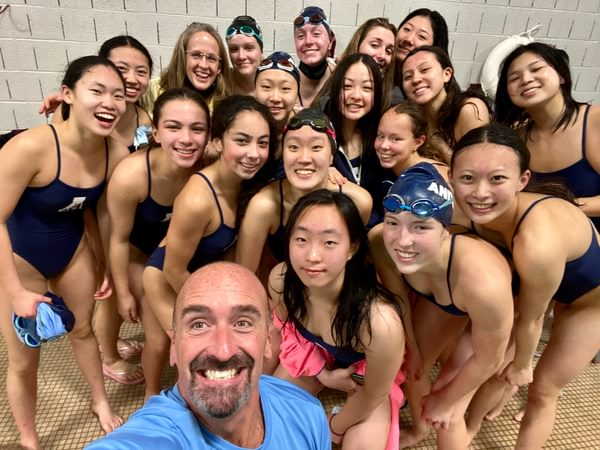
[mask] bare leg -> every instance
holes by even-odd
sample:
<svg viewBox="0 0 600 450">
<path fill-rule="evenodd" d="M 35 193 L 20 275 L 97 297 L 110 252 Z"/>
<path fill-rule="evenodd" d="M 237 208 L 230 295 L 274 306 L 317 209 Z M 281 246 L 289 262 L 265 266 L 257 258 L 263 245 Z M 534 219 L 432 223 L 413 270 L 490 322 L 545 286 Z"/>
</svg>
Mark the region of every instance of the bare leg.
<svg viewBox="0 0 600 450">
<path fill-rule="evenodd" d="M 153 267 L 149 267 L 144 270 L 143 278 L 145 294 L 143 300 L 143 322 L 146 335 L 146 344 L 142 353 L 142 363 L 146 379 L 146 399 L 161 391 L 160 376 L 168 354 L 170 342 L 167 335 L 167 331 L 172 329 L 172 318 L 176 295 L 164 276 L 163 272 Z"/>
<path fill-rule="evenodd" d="M 376 450 L 384 450 L 386 445 L 389 431 L 391 416 L 391 405 L 389 399 L 383 402 L 362 421 L 348 429 L 345 434 L 342 443 L 342 449 L 347 450 L 359 450 L 363 449 Z"/>
<path fill-rule="evenodd" d="M 420 349 L 424 364 L 422 378 L 417 381 L 407 381 L 404 386 L 405 393 L 411 409 L 412 423 L 412 428 L 401 429 L 400 436 L 400 449 L 412 446 L 424 439 L 429 433 L 430 429 L 426 422 L 421 418 L 421 407 L 420 403 L 423 396 L 428 394 L 431 388 L 429 376 L 432 367 L 445 350 L 449 342 L 454 348 L 454 344 L 462 333 L 467 322 L 466 318 L 449 315 L 427 301 L 419 298 L 414 305 L 413 322 L 418 349 Z"/>
<path fill-rule="evenodd" d="M 145 401 L 150 397 L 159 393 L 162 389 L 161 380 L 162 370 L 166 363 L 169 350 L 170 341 L 167 335 L 154 315 L 145 298 L 142 298 L 142 321 L 146 337 L 146 342 L 141 357 L 141 361 L 146 380 Z"/>
<path fill-rule="evenodd" d="M 95 284 L 95 277 L 93 267 L 93 257 L 85 245 L 78 250 L 70 264 L 64 272 L 52 280 L 52 286 L 56 293 L 62 297 L 75 316 L 75 328 L 68 334 L 79 367 L 87 382 L 90 387 L 93 400 L 92 411 L 98 416 L 102 429 L 108 433 L 123 423 L 123 419 L 113 411 L 107 399 L 101 367 L 101 361 L 97 342 L 93 333 L 91 324 L 94 307 L 93 295 Z"/>
<path fill-rule="evenodd" d="M 598 287 L 567 307 L 556 316 L 550 339 L 544 352 L 535 369 L 533 383 L 529 386 L 528 399 L 526 408 L 519 432 L 516 449 L 541 449 L 552 432 L 557 402 L 561 389 L 583 371 L 600 347 L 600 301 L 600 287 Z"/>
</svg>

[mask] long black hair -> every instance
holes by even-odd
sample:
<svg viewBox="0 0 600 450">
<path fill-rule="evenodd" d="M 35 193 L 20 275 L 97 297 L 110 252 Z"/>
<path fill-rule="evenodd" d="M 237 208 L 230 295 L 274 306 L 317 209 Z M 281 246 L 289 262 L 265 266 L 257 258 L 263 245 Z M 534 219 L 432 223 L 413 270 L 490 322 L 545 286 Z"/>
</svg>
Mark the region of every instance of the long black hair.
<svg viewBox="0 0 600 450">
<path fill-rule="evenodd" d="M 518 47 L 509 54 L 502 63 L 500 70 L 495 101 L 495 108 L 498 121 L 506 125 L 519 127 L 526 126 L 525 137 L 529 132 L 533 124 L 526 110 L 515 105 L 510 98 L 508 92 L 508 72 L 511 65 L 517 58 L 526 53 L 531 53 L 538 56 L 554 69 L 562 80 L 560 87 L 561 93 L 564 100 L 564 111 L 553 127 L 553 132 L 564 129 L 577 120 L 580 103 L 575 100 L 572 95 L 572 79 L 569 67 L 569 56 L 565 51 L 541 42 L 533 42 Z"/>
<path fill-rule="evenodd" d="M 372 333 L 370 322 L 370 313 L 373 305 L 377 300 L 393 305 L 401 318 L 402 314 L 399 303 L 395 297 L 378 282 L 374 266 L 368 258 L 368 244 L 366 231 L 357 208 L 352 200 L 343 193 L 320 189 L 307 194 L 300 198 L 291 211 L 286 227 L 286 237 L 285 260 L 287 268 L 284 278 L 283 298 L 288 314 L 287 319 L 295 325 L 303 326 L 308 314 L 307 306 L 308 296 L 307 289 L 293 269 L 290 258 L 289 249 L 291 238 L 297 223 L 307 209 L 316 206 L 333 206 L 339 212 L 348 231 L 351 244 L 355 246 L 356 251 L 346 264 L 343 283 L 337 302 L 337 308 L 331 324 L 331 333 L 337 347 L 356 350 L 360 347 L 367 347 L 368 343 L 361 340 L 360 335 L 363 326 L 370 338 Z"/>
<path fill-rule="evenodd" d="M 526 145 L 516 131 L 506 125 L 495 123 L 473 129 L 466 133 L 460 140 L 455 147 L 451 159 L 451 167 L 453 171 L 457 156 L 466 148 L 470 146 L 482 143 L 490 143 L 510 148 L 517 155 L 519 163 L 519 169 L 521 174 L 529 169 L 530 153 Z M 567 201 L 577 206 L 576 198 L 564 183 L 556 181 L 538 181 L 532 178 L 522 191 L 554 196 Z"/>
</svg>

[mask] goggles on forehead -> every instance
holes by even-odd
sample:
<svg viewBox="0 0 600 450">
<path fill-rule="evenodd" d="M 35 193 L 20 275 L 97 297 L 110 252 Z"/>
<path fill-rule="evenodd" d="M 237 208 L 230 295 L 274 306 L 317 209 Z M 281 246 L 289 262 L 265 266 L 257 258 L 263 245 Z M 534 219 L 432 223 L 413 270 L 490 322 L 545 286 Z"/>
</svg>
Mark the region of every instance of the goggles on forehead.
<svg viewBox="0 0 600 450">
<path fill-rule="evenodd" d="M 428 218 L 433 217 L 442 209 L 448 206 L 451 206 L 453 202 L 451 198 L 440 205 L 435 204 L 432 200 L 424 198 L 422 199 L 418 199 L 407 205 L 403 198 L 396 194 L 390 194 L 384 198 L 383 203 L 384 208 L 387 212 L 394 213 L 401 211 L 407 211 L 420 218 Z"/>
<path fill-rule="evenodd" d="M 262 33 L 258 27 L 259 26 L 254 27 L 249 25 L 232 25 L 227 28 L 226 33 L 226 39 L 230 39 L 232 37 L 237 34 L 241 34 L 252 37 L 256 38 L 260 42 L 263 38 Z"/>
<path fill-rule="evenodd" d="M 305 118 L 292 117 L 289 121 L 284 130 L 284 134 L 289 130 L 296 130 L 304 126 L 308 125 L 314 130 L 318 132 L 324 133 L 331 137 L 337 146 L 336 138 L 336 134 L 331 123 L 326 120 L 318 118 L 311 119 Z"/>
<path fill-rule="evenodd" d="M 275 68 L 281 69 L 290 72 L 294 72 L 296 69 L 294 62 L 291 58 L 287 59 L 282 58 L 280 59 L 267 58 L 262 60 L 257 70 L 260 71 Z"/>
<path fill-rule="evenodd" d="M 327 19 L 323 15 L 319 14 L 314 14 L 309 16 L 303 16 L 301 15 L 296 18 L 293 23 L 295 28 L 303 27 L 307 22 L 313 25 L 317 25 L 324 24 L 329 26 Z"/>
</svg>

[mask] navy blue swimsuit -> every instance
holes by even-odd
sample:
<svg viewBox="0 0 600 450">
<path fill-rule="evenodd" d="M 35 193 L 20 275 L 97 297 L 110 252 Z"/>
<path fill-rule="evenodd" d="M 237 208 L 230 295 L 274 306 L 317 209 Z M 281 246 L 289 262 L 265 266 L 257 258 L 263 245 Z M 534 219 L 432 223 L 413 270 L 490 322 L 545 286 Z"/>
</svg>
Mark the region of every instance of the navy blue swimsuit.
<svg viewBox="0 0 600 450">
<path fill-rule="evenodd" d="M 129 240 L 131 244 L 148 256 L 155 250 L 167 233 L 168 228 L 173 209 L 173 205 L 161 205 L 151 198 L 151 185 L 152 187 L 151 177 L 150 148 L 146 154 L 146 159 L 148 183 L 147 197 L 137 206 L 133 225 Z"/>
<path fill-rule="evenodd" d="M 84 234 L 84 223 L 83 212 L 85 208 L 95 208 L 96 205 L 104 190 L 108 172 L 108 145 L 105 140 L 106 164 L 104 179 L 96 186 L 88 188 L 73 187 L 60 181 L 61 163 L 60 143 L 54 127 L 50 125 L 55 139 L 57 158 L 57 172 L 53 181 L 42 187 L 27 187 L 22 194 L 12 214 L 6 222 L 14 253 L 26 260 L 46 278 L 51 278 L 62 272 L 69 264 Z"/>
<path fill-rule="evenodd" d="M 566 263 L 561 282 L 556 292 L 552 298 L 560 303 L 567 304 L 572 303 L 586 293 L 600 285 L 600 248 L 593 225 L 590 224 L 592 232 L 592 237 L 590 245 L 584 254 L 573 260 Z M 511 242 L 511 246 L 522 222 L 532 209 L 540 202 L 549 199 L 556 197 L 547 196 L 539 199 L 531 203 L 519 220 L 515 229 Z"/>
<path fill-rule="evenodd" d="M 450 281 L 452 258 L 454 250 L 455 238 L 458 236 L 456 235 L 451 235 L 451 239 L 450 248 L 448 259 L 448 267 L 446 273 L 446 281 L 451 304 L 447 305 L 444 305 L 437 302 L 434 295 L 430 294 L 425 294 L 418 291 L 413 287 L 412 287 L 408 281 L 405 276 L 405 281 L 409 288 L 445 312 L 452 315 L 457 316 L 465 316 L 468 314 L 466 312 L 456 307 L 453 301 L 452 292 Z"/>
<path fill-rule="evenodd" d="M 533 172 L 534 179 L 542 181 L 547 180 L 559 180 L 566 184 L 576 197 L 591 197 L 600 195 L 600 174 L 590 164 L 586 158 L 586 136 L 588 113 L 591 105 L 587 105 L 584 113 L 582 137 L 581 141 L 582 157 L 579 161 L 565 168 L 552 172 Z M 590 217 L 596 228 L 600 232 L 600 217 Z"/>
<path fill-rule="evenodd" d="M 198 172 L 194 175 L 200 175 L 207 183 L 212 193 L 218 209 L 220 220 L 220 225 L 214 232 L 207 236 L 203 236 L 195 252 L 187 266 L 187 270 L 191 273 L 205 265 L 215 261 L 222 260 L 226 253 L 234 244 L 237 238 L 237 229 L 227 226 L 224 222 L 222 210 L 216 193 L 212 185 L 208 179 L 204 174 Z M 155 267 L 162 271 L 164 266 L 165 252 L 165 247 L 161 246 L 156 248 L 152 253 L 145 266 Z"/>
<path fill-rule="evenodd" d="M 294 323 L 296 330 L 307 340 L 322 348 L 335 358 L 335 364 L 337 367 L 346 368 L 353 364 L 365 359 L 365 354 L 351 349 L 343 349 L 327 343 L 321 338 L 308 331 L 305 327 L 298 323 Z"/>
<path fill-rule="evenodd" d="M 285 211 L 284 208 L 283 180 L 279 180 L 280 205 L 279 212 L 279 226 L 274 234 L 269 234 L 267 238 L 267 242 L 273 256 L 278 263 L 284 261 L 285 235 L 285 225 L 283 224 Z"/>
</svg>

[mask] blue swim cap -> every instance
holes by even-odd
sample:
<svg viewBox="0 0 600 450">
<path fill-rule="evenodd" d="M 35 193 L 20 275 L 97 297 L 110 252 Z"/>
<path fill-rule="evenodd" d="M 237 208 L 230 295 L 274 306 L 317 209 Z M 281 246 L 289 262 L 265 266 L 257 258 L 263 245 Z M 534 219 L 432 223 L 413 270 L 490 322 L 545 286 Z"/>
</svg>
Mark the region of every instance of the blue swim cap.
<svg viewBox="0 0 600 450">
<path fill-rule="evenodd" d="M 421 218 L 433 217 L 447 227 L 451 224 L 453 208 L 453 195 L 447 183 L 432 164 L 421 162 L 402 172 L 388 192 L 383 201 L 384 209 L 388 212 L 394 213 L 402 211 L 408 211 Z"/>
</svg>

